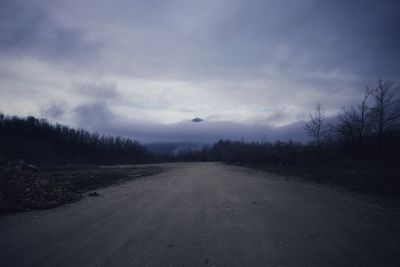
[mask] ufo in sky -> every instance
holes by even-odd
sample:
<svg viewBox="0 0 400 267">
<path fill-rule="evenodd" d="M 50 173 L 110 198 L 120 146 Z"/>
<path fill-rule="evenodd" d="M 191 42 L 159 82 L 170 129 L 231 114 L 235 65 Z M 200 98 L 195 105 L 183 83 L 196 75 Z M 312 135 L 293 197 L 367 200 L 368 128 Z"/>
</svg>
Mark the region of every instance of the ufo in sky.
<svg viewBox="0 0 400 267">
<path fill-rule="evenodd" d="M 199 123 L 203 121 L 203 119 L 196 117 L 197 118 L 193 118 L 192 121 L 192 122 Z"/>
</svg>

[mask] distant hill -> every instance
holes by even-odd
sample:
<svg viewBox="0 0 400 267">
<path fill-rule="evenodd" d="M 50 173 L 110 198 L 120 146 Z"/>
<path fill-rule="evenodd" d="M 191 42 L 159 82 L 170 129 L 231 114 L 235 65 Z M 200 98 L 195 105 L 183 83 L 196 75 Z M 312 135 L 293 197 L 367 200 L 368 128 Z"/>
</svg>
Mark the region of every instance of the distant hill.
<svg viewBox="0 0 400 267">
<path fill-rule="evenodd" d="M 302 142 L 306 142 L 311 139 L 304 130 L 304 126 L 305 122 L 300 121 L 287 125 L 279 127 L 275 127 L 264 125 L 239 123 L 224 121 L 210 121 L 204 120 L 200 123 L 194 123 L 190 120 L 172 124 L 138 124 L 124 129 L 125 136 L 132 136 L 141 141 L 149 144 L 156 143 L 159 148 L 161 143 L 168 143 L 167 147 L 180 143 L 192 143 L 211 144 L 221 139 L 225 139 L 250 141 L 272 141 L 279 140 L 283 141 L 292 140 Z M 151 149 L 153 149 L 152 146 L 145 145 Z"/>
<path fill-rule="evenodd" d="M 304 126 L 305 122 L 300 121 L 280 127 L 275 127 L 259 125 L 251 125 L 229 122 L 224 122 L 202 121 L 201 124 L 195 124 L 188 122 L 182 122 L 174 124 L 164 125 L 157 127 L 152 127 L 153 131 L 156 128 L 160 137 L 158 139 L 154 132 L 148 135 L 154 137 L 155 142 L 151 142 L 146 135 L 148 143 L 144 144 L 149 151 L 158 154 L 167 154 L 176 155 L 183 151 L 192 150 L 196 151 L 201 149 L 206 145 L 211 145 L 221 139 L 252 141 L 274 141 L 278 140 L 285 141 L 292 140 L 305 143 L 311 139 L 304 130 Z"/>
<path fill-rule="evenodd" d="M 202 143 L 180 142 L 176 142 L 172 143 L 151 143 L 143 145 L 147 148 L 148 152 L 149 151 L 156 154 L 162 154 L 177 155 L 181 152 L 192 150 L 196 151 L 202 149 L 206 144 Z"/>
</svg>

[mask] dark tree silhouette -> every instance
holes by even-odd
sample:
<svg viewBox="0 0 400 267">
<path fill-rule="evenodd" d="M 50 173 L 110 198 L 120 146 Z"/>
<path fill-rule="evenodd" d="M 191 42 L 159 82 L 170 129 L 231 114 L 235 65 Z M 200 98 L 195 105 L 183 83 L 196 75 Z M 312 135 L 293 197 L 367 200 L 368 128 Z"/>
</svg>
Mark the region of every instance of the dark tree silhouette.
<svg viewBox="0 0 400 267">
<path fill-rule="evenodd" d="M 384 142 L 384 138 L 388 131 L 394 130 L 400 116 L 400 108 L 399 101 L 393 97 L 396 96 L 392 93 L 394 82 L 386 80 L 379 79 L 378 83 L 373 90 L 373 94 L 375 102 L 375 105 L 372 110 L 372 113 L 374 121 L 375 131 L 378 137 L 379 149 L 383 151 Z"/>
<path fill-rule="evenodd" d="M 320 158 L 321 152 L 322 140 L 326 132 L 326 128 L 325 117 L 324 113 L 320 104 L 317 104 L 314 110 L 310 115 L 310 121 L 305 125 L 305 129 L 310 136 L 312 137 L 317 149 L 317 157 Z"/>
<path fill-rule="evenodd" d="M 368 101 L 370 97 L 373 92 L 373 88 L 367 87 L 364 93 L 361 103 L 355 106 L 351 106 L 350 108 L 343 108 L 343 110 L 338 116 L 338 124 L 333 127 L 340 139 L 342 139 L 350 148 L 359 151 L 362 155 L 364 152 L 364 143 L 367 136 L 371 130 L 371 123 L 370 119 L 371 115 L 371 109 L 368 105 Z"/>
</svg>

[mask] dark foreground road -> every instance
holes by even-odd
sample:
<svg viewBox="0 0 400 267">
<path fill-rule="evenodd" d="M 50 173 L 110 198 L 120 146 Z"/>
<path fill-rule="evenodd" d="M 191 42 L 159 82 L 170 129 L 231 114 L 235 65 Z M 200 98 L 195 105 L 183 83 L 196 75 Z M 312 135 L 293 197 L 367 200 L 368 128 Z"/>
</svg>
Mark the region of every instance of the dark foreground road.
<svg viewBox="0 0 400 267">
<path fill-rule="evenodd" d="M 334 187 L 301 182 L 265 172 L 214 163 L 169 164 L 166 172 L 100 190 L 101 197 L 86 198 L 82 201 L 51 210 L 29 212 L 4 216 L 0 220 L 0 266 L 400 266 L 400 223 L 398 203 L 349 192 Z"/>
</svg>

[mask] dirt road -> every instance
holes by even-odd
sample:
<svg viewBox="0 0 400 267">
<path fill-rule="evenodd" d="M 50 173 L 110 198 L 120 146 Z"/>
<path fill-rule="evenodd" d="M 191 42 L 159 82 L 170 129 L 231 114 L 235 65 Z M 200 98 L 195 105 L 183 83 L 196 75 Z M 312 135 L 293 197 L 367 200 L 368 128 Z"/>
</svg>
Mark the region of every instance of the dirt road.
<svg viewBox="0 0 400 267">
<path fill-rule="evenodd" d="M 99 190 L 101 197 L 88 197 L 81 201 L 54 209 L 7 215 L 0 218 L 0 266 L 7 266 L 400 266 L 400 215 L 398 202 L 346 191 L 342 188 L 303 182 L 270 173 L 215 163 L 168 163 L 166 172 Z"/>
</svg>

